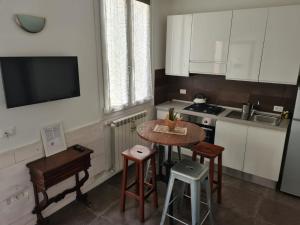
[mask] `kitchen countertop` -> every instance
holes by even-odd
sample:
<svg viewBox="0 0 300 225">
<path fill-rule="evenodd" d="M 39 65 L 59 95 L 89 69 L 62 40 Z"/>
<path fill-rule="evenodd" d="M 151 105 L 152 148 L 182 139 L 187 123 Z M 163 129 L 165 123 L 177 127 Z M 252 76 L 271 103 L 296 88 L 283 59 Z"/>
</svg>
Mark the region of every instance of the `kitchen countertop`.
<svg viewBox="0 0 300 225">
<path fill-rule="evenodd" d="M 220 106 L 226 109 L 225 110 L 217 116 L 209 114 L 190 111 L 188 110 L 184 110 L 184 108 L 192 104 L 193 104 L 193 102 L 177 100 L 171 100 L 173 101 L 168 101 L 158 105 L 156 105 L 156 109 L 166 111 L 170 109 L 168 108 L 174 108 L 176 112 L 178 112 L 184 114 L 192 115 L 196 116 L 207 117 L 214 119 L 236 123 L 241 124 L 258 127 L 282 131 L 287 131 L 287 129 L 289 125 L 290 120 L 286 119 L 285 119 L 281 121 L 279 126 L 273 126 L 262 122 L 258 122 L 246 120 L 232 118 L 226 117 L 231 111 L 241 111 L 241 109 L 223 106 Z M 273 114 L 271 113 L 265 113 L 268 114 Z"/>
</svg>

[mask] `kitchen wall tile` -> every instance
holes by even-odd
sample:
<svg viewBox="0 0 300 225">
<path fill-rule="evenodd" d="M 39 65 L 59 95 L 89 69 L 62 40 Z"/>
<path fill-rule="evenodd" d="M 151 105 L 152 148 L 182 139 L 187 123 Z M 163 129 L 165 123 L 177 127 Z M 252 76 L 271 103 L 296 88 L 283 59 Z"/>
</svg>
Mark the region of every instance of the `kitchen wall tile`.
<svg viewBox="0 0 300 225">
<path fill-rule="evenodd" d="M 288 110 L 292 111 L 294 106 L 297 91 L 297 87 L 294 85 L 275 84 L 252 82 L 226 80 L 225 76 L 207 75 L 191 74 L 191 77 L 165 76 L 164 70 L 155 70 L 155 104 L 159 104 L 168 100 L 175 99 L 191 101 L 197 93 L 202 93 L 208 97 L 208 103 L 241 108 L 242 104 L 247 102 L 256 103 L 259 99 L 260 103 L 260 110 L 272 112 L 274 105 L 282 105 Z M 183 95 L 179 94 L 179 89 L 183 89 L 182 88 L 187 90 L 187 94 Z"/>
</svg>

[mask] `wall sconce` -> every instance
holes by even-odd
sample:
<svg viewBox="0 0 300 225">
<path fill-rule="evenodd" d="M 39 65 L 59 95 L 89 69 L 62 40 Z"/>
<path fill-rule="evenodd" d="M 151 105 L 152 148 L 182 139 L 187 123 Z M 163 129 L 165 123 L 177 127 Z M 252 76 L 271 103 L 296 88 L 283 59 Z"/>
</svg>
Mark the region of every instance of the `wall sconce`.
<svg viewBox="0 0 300 225">
<path fill-rule="evenodd" d="M 25 31 L 31 33 L 37 33 L 41 32 L 44 28 L 46 23 L 46 19 L 47 18 L 34 16 L 21 14 L 16 14 L 15 16 L 15 20 L 18 26 L 24 30 Z"/>
</svg>

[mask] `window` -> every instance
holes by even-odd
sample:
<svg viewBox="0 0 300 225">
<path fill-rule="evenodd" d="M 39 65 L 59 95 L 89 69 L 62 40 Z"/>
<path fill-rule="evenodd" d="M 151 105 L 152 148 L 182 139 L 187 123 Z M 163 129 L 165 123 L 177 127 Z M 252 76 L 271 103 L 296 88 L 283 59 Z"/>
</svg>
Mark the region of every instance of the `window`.
<svg viewBox="0 0 300 225">
<path fill-rule="evenodd" d="M 142 103 L 152 98 L 151 62 L 150 27 L 150 4 L 145 0 L 101 0 L 102 22 L 102 40 L 104 76 L 105 102 L 105 112 L 117 111 L 127 107 Z"/>
</svg>

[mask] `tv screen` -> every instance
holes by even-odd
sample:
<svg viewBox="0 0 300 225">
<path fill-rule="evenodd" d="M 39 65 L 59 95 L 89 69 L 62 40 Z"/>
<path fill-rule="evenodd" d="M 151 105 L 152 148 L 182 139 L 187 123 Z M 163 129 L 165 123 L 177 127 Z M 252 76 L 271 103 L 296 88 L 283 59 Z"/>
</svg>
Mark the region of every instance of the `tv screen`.
<svg viewBox="0 0 300 225">
<path fill-rule="evenodd" d="M 7 108 L 11 108 L 21 106 L 39 103 L 56 100 L 80 96 L 80 90 L 78 70 L 78 62 L 77 57 L 0 57 L 0 67 L 2 75 L 5 96 L 6 100 Z"/>
</svg>

